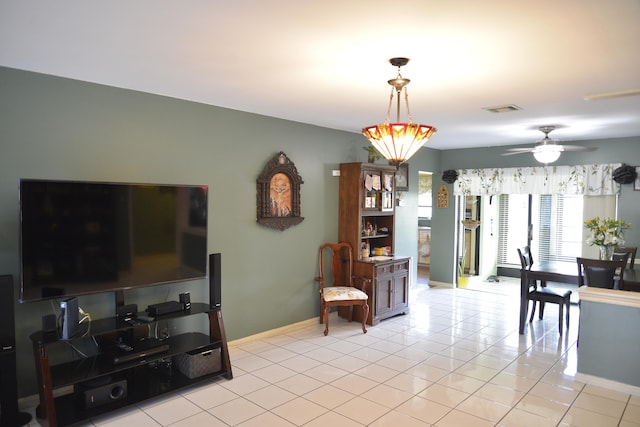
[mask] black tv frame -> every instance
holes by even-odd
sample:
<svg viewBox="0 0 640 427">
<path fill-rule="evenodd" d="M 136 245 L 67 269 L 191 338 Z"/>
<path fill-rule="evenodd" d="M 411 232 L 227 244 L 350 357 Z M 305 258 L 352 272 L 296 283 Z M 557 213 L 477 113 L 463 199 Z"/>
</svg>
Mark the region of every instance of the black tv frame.
<svg viewBox="0 0 640 427">
<path fill-rule="evenodd" d="M 115 292 L 116 311 L 125 306 L 124 290 L 154 286 L 206 278 L 208 255 L 207 247 L 208 207 L 208 186 L 204 185 L 115 182 L 58 180 L 34 179 L 21 179 L 19 187 L 20 209 L 20 303 L 78 296 L 100 293 Z M 176 222 L 181 222 L 175 224 L 176 241 L 190 240 L 188 248 L 174 248 L 176 263 L 180 267 L 173 277 L 168 276 L 157 280 L 145 278 L 140 283 L 133 273 L 132 281 L 106 280 L 101 282 L 100 287 L 90 280 L 86 281 L 80 280 L 75 287 L 65 286 L 48 295 L 41 290 L 37 295 L 25 288 L 37 286 L 32 277 L 25 279 L 26 269 L 32 268 L 24 258 L 32 255 L 24 252 L 32 250 L 34 236 L 24 236 L 35 231 L 24 228 L 35 227 L 34 223 L 40 218 L 45 224 L 47 217 L 38 217 L 42 212 L 30 218 L 25 218 L 30 212 L 25 213 L 25 209 L 41 209 L 43 206 L 24 206 L 32 202 L 25 201 L 26 192 L 38 186 L 43 187 L 45 192 L 63 188 L 91 188 L 124 192 L 130 197 L 133 188 L 143 191 L 155 191 L 176 192 Z M 93 224 L 89 219 L 85 227 L 108 228 L 103 224 Z M 177 260 L 180 256 L 184 257 L 186 252 L 190 253 L 188 259 Z M 126 215 L 128 222 L 133 214 L 127 211 Z M 54 241 L 48 243 L 59 244 L 55 237 L 50 236 Z M 119 263 L 116 274 L 121 273 Z M 126 209 L 133 209 L 129 204 Z M 82 194 L 77 197 L 82 199 Z M 30 238 L 30 242 L 24 241 Z"/>
</svg>

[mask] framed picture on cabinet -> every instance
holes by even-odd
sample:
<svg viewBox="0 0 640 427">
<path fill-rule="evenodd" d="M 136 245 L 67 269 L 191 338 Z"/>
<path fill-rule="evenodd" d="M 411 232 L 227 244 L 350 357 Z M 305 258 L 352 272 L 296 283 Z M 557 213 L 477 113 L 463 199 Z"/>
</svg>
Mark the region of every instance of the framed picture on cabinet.
<svg viewBox="0 0 640 427">
<path fill-rule="evenodd" d="M 398 169 L 395 175 L 396 191 L 409 191 L 408 180 L 408 170 L 409 166 L 407 163 L 403 163 L 398 166 Z"/>
</svg>

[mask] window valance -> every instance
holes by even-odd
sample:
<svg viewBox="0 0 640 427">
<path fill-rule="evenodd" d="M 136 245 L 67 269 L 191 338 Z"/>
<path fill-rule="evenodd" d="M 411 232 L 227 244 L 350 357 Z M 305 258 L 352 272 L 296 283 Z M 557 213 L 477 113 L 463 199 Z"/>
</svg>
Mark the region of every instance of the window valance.
<svg viewBox="0 0 640 427">
<path fill-rule="evenodd" d="M 620 185 L 613 180 L 612 175 L 613 171 L 622 164 L 581 165 L 569 166 L 542 166 L 510 168 L 463 169 L 457 170 L 459 177 L 453 184 L 454 190 L 454 195 L 474 195 L 523 194 L 554 194 L 577 195 L 611 195 L 620 193 Z"/>
</svg>

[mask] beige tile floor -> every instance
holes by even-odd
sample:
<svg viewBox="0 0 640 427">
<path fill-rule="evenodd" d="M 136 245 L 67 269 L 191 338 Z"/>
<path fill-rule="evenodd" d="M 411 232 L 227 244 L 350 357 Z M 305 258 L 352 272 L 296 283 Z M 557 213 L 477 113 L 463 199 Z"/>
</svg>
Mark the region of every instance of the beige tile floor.
<svg viewBox="0 0 640 427">
<path fill-rule="evenodd" d="M 533 426 L 640 427 L 640 397 L 583 384 L 575 380 L 578 309 L 572 306 L 571 325 L 563 338 L 557 334 L 557 312 L 554 304 L 547 307 L 544 321 L 533 320 L 523 336 L 518 334 L 518 297 L 466 289 L 440 289 L 419 285 L 411 290 L 411 310 L 409 314 L 385 320 L 362 334 L 358 324 L 331 317 L 329 337 L 322 334 L 323 326 L 314 323 L 282 334 L 239 343 L 231 348 L 234 380 L 220 379 L 93 420 L 86 426 L 170 426 L 174 427 L 225 426 L 329 426 L 333 427 L 368 426 L 410 427 L 415 426 Z"/>
</svg>

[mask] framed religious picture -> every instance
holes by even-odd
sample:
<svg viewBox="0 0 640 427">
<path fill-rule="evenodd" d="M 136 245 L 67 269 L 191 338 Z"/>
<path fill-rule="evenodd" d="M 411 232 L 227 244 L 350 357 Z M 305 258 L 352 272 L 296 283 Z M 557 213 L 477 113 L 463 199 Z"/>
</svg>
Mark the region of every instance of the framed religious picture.
<svg viewBox="0 0 640 427">
<path fill-rule="evenodd" d="M 398 169 L 395 174 L 396 187 L 396 191 L 409 191 L 408 180 L 408 169 L 409 165 L 407 163 L 403 163 L 398 166 Z"/>
<path fill-rule="evenodd" d="M 300 187 L 303 181 L 294 165 L 285 153 L 281 152 L 268 161 L 257 180 L 257 222 L 266 227 L 282 231 L 303 221 L 304 218 L 300 216 Z"/>
</svg>

